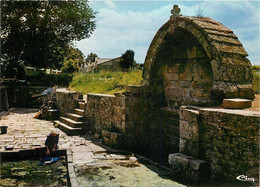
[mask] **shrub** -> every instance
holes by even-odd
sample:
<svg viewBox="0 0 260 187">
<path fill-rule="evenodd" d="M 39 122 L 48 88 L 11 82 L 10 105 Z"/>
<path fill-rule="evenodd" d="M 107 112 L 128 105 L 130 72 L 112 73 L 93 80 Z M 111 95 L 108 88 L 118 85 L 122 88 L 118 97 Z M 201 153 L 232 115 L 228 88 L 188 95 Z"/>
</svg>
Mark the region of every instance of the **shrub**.
<svg viewBox="0 0 260 187">
<path fill-rule="evenodd" d="M 78 64 L 79 64 L 79 61 L 77 60 L 70 59 L 66 61 L 65 61 L 62 68 L 60 69 L 64 72 L 68 72 L 71 73 L 79 70 L 80 68 Z"/>
<path fill-rule="evenodd" d="M 27 73 L 27 81 L 33 86 L 46 86 L 46 87 L 55 85 L 64 86 L 68 86 L 72 80 L 72 74 L 63 73 L 61 74 L 47 74 L 43 72 L 29 72 L 31 73 Z"/>
</svg>

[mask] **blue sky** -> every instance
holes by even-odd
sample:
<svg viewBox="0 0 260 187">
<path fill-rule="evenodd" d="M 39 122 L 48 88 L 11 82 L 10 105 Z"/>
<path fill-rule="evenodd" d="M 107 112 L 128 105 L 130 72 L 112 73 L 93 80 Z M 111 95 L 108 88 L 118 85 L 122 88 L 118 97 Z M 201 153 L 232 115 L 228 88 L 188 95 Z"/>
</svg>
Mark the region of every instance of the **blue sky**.
<svg viewBox="0 0 260 187">
<path fill-rule="evenodd" d="M 134 50 L 135 54 L 135 60 L 139 63 L 143 63 L 150 44 L 154 36 L 158 30 L 164 23 L 168 21 L 171 14 L 170 12 L 174 4 L 178 4 L 181 9 L 181 14 L 188 16 L 195 16 L 197 11 L 201 9 L 204 17 L 210 17 L 223 24 L 234 31 L 245 48 L 249 55 L 248 57 L 252 64 L 253 65 L 260 65 L 260 32 L 259 34 L 260 26 L 259 22 L 260 20 L 260 1 L 256 0 L 233 1 L 171 1 L 151 0 L 145 1 L 137 0 L 133 1 L 127 0 L 90 0 L 90 5 L 94 10 L 100 12 L 96 15 L 97 27 L 93 34 L 89 38 L 76 42 L 76 46 L 83 52 L 86 57 L 91 52 L 95 53 L 101 58 L 115 58 L 120 56 L 128 49 Z"/>
</svg>

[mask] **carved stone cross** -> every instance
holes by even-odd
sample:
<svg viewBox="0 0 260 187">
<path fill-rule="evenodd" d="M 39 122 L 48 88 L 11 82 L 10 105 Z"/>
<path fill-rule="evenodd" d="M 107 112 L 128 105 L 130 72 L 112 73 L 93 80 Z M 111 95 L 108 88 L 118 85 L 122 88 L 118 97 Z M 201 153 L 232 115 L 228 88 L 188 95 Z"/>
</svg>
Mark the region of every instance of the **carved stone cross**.
<svg viewBox="0 0 260 187">
<path fill-rule="evenodd" d="M 181 13 L 181 9 L 177 6 L 179 5 L 174 5 L 172 11 L 171 9 L 172 16 L 171 14 L 170 19 L 173 19 L 178 17 L 181 16 L 180 11 Z"/>
</svg>

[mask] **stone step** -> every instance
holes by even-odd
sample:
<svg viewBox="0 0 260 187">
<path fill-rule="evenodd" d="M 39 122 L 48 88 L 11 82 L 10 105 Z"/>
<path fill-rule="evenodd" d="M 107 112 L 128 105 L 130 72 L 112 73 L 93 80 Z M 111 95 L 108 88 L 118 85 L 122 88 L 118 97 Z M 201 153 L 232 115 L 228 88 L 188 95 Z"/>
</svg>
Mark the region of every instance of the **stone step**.
<svg viewBox="0 0 260 187">
<path fill-rule="evenodd" d="M 83 133 L 85 132 L 83 128 L 74 128 L 67 125 L 57 120 L 53 122 L 56 124 L 54 125 L 58 125 L 56 126 L 68 135 L 72 135 L 70 136 L 77 135 L 85 134 Z"/>
<path fill-rule="evenodd" d="M 84 116 L 84 111 L 85 110 L 76 108 L 75 110 L 74 108 L 74 113 L 75 113 L 79 115 Z"/>
<path fill-rule="evenodd" d="M 84 110 L 85 106 L 85 102 L 78 102 L 79 108 Z"/>
<path fill-rule="evenodd" d="M 82 127 L 87 126 L 87 123 L 83 122 L 81 122 L 75 121 L 69 118 L 64 117 L 60 117 L 60 121 L 71 127 L 81 128 Z"/>
<path fill-rule="evenodd" d="M 67 113 L 67 116 L 71 119 L 78 122 L 83 122 L 84 120 L 84 116 L 83 116 L 76 114 L 71 113 Z"/>
<path fill-rule="evenodd" d="M 83 99 L 79 99 L 76 101 L 85 103 L 85 100 Z"/>
</svg>

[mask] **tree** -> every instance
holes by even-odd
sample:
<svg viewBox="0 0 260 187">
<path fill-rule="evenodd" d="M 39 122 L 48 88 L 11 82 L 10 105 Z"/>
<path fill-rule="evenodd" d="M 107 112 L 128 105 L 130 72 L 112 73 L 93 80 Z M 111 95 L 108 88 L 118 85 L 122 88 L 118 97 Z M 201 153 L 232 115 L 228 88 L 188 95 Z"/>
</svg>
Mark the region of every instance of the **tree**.
<svg viewBox="0 0 260 187">
<path fill-rule="evenodd" d="M 132 50 L 128 50 L 121 56 L 121 60 L 120 65 L 123 70 L 127 70 L 131 67 L 134 67 L 135 65 L 134 55 L 134 51 Z"/>
<path fill-rule="evenodd" d="M 203 10 L 199 7 L 196 11 L 196 17 L 204 17 L 203 12 Z"/>
<path fill-rule="evenodd" d="M 88 54 L 86 61 L 87 62 L 94 62 L 96 57 L 98 57 L 98 55 L 94 53 L 89 53 L 91 54 Z"/>
<path fill-rule="evenodd" d="M 80 66 L 84 63 L 84 56 L 82 52 L 78 49 L 71 46 L 69 46 L 66 51 L 66 55 L 65 60 L 63 66 L 61 70 L 64 72 L 73 72 L 77 70 L 79 70 Z"/>
<path fill-rule="evenodd" d="M 73 59 L 69 59 L 65 61 L 62 68 L 60 69 L 64 72 L 66 72 L 71 73 L 75 71 L 78 71 L 80 67 L 79 68 L 78 61 Z"/>
<path fill-rule="evenodd" d="M 59 68 L 63 61 L 69 44 L 74 41 L 89 37 L 95 28 L 95 23 L 94 19 L 96 13 L 89 6 L 87 0 L 79 0 L 77 1 L 1 1 L 1 35 L 2 49 L 1 60 L 6 64 L 22 64 L 45 68 L 50 67 L 54 67 Z"/>
</svg>

